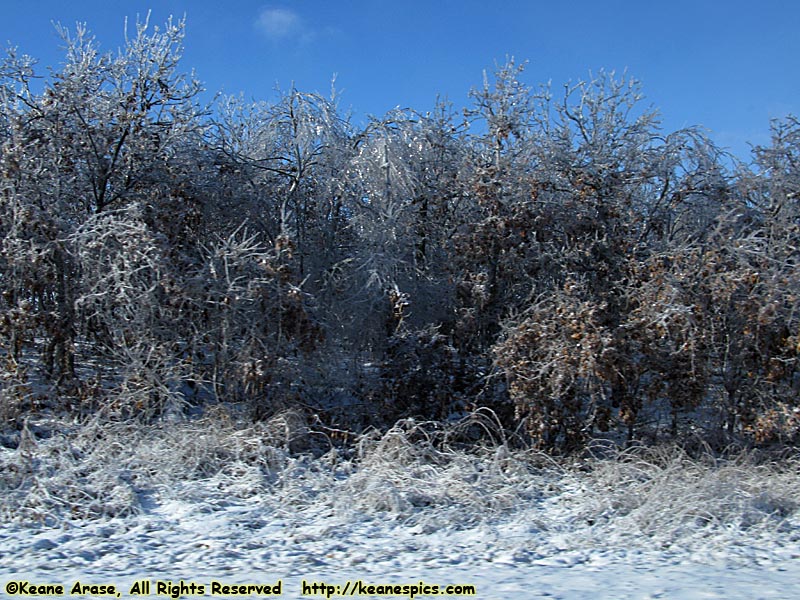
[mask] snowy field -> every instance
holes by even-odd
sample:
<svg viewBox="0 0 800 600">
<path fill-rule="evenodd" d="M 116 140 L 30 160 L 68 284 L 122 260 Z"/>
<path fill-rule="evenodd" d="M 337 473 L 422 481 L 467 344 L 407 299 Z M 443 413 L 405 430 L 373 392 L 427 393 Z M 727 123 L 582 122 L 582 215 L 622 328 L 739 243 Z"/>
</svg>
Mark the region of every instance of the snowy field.
<svg viewBox="0 0 800 600">
<path fill-rule="evenodd" d="M 744 458 L 732 461 L 694 460 L 674 450 L 628 453 L 611 459 L 556 462 L 535 453 L 507 450 L 503 444 L 468 453 L 433 439 L 423 428 L 408 423 L 385 434 L 362 437 L 352 451 L 332 450 L 316 458 L 288 450 L 307 434 L 290 417 L 257 426 L 239 427 L 210 420 L 157 429 L 100 426 L 51 428 L 46 437 L 26 429 L 19 440 L 6 440 L 0 455 L 1 476 L 0 577 L 6 595 L 8 581 L 63 584 L 68 588 L 75 582 L 116 585 L 124 598 L 136 580 L 192 582 L 209 586 L 212 580 L 229 584 L 282 582 L 282 598 L 301 598 L 303 581 L 345 586 L 348 580 L 371 584 L 472 584 L 478 598 L 799 598 L 800 590 L 800 480 L 797 461 L 766 465 Z"/>
</svg>

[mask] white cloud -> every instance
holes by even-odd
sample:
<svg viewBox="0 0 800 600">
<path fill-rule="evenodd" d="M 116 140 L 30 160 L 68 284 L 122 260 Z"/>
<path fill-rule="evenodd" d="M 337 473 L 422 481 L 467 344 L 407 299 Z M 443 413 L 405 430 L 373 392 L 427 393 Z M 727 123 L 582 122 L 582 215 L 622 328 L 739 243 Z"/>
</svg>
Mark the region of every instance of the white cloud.
<svg viewBox="0 0 800 600">
<path fill-rule="evenodd" d="M 270 39 L 279 40 L 292 36 L 304 34 L 304 28 L 302 20 L 298 14 L 290 9 L 280 8 L 265 8 L 260 13 L 256 23 L 257 28 Z"/>
</svg>

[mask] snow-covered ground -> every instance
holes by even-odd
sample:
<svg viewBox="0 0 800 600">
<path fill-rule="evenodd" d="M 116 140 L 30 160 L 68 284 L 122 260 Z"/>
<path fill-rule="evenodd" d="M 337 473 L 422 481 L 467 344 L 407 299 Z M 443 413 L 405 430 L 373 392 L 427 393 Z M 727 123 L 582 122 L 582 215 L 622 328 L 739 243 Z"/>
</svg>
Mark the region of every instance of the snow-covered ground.
<svg viewBox="0 0 800 600">
<path fill-rule="evenodd" d="M 631 455 L 573 465 L 499 447 L 478 452 L 443 451 L 409 428 L 364 438 L 352 455 L 333 451 L 319 459 L 295 454 L 266 443 L 274 431 L 187 425 L 181 431 L 65 433 L 2 450 L 3 523 L 0 527 L 0 582 L 24 580 L 70 586 L 75 582 L 117 585 L 124 598 L 136 580 L 194 582 L 208 586 L 214 580 L 230 584 L 282 582 L 282 598 L 302 598 L 302 581 L 344 586 L 348 580 L 371 584 L 472 584 L 479 598 L 800 598 L 800 485 L 796 463 L 760 467 L 745 460 L 731 462 L 695 461 L 677 453 Z"/>
</svg>

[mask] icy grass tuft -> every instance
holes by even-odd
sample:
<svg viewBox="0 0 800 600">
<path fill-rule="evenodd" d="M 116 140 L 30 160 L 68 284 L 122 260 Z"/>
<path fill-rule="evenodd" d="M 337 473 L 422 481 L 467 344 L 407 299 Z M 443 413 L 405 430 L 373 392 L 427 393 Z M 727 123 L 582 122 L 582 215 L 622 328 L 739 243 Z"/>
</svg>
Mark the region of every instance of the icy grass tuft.
<svg viewBox="0 0 800 600">
<path fill-rule="evenodd" d="M 18 448 L 0 451 L 0 516 L 5 520 L 51 523 L 137 514 L 170 500 L 192 503 L 206 511 L 217 511 L 240 502 L 257 503 L 266 515 L 325 514 L 340 523 L 387 519 L 426 531 L 474 527 L 486 523 L 527 523 L 522 545 L 534 553 L 615 546 L 687 551 L 741 544 L 760 538 L 767 544 L 777 536 L 800 541 L 800 462 L 795 458 L 769 464 L 744 454 L 733 459 L 693 458 L 678 449 L 637 449 L 599 458 L 556 460 L 537 452 L 510 449 L 498 434 L 496 444 L 463 448 L 452 442 L 453 428 L 404 420 L 388 431 L 365 434 L 349 449 L 331 447 L 327 453 L 303 454 L 291 450 L 308 431 L 298 414 L 286 413 L 262 423 L 240 425 L 221 415 L 154 428 L 128 424 L 99 424 L 54 428 L 50 436 L 41 440 L 23 430 Z"/>
<path fill-rule="evenodd" d="M 800 534 L 800 462 L 796 459 L 787 459 L 780 462 L 764 462 L 749 454 L 741 453 L 732 458 L 715 458 L 709 454 L 699 458 L 691 457 L 678 447 L 662 448 L 638 448 L 591 460 L 565 474 L 566 491 L 561 498 L 571 509 L 576 528 L 584 528 L 584 534 L 598 542 L 612 534 L 633 541 L 668 548 L 687 545 L 714 536 L 732 541 L 777 532 Z"/>
<path fill-rule="evenodd" d="M 344 509 L 370 513 L 388 512 L 400 517 L 418 519 L 430 507 L 453 509 L 455 525 L 471 524 L 536 501 L 541 495 L 547 480 L 554 475 L 537 468 L 523 452 L 511 453 L 504 444 L 493 448 L 477 447 L 468 452 L 453 449 L 446 444 L 439 444 L 436 436 L 427 432 L 424 425 L 404 420 L 382 435 L 363 436 L 360 441 L 352 475 L 342 482 L 338 500 Z"/>
<path fill-rule="evenodd" d="M 262 491 L 272 472 L 281 469 L 287 455 L 285 417 L 279 416 L 275 420 L 246 427 L 237 427 L 223 419 L 210 418 L 149 428 L 135 423 L 101 423 L 97 421 L 78 426 L 56 426 L 46 439 L 36 439 L 26 428 L 22 430 L 17 450 L 3 448 L 0 457 L 0 515 L 5 520 L 12 520 L 54 523 L 67 519 L 125 516 L 141 512 L 141 497 L 154 492 L 166 497 L 187 489 L 180 483 L 216 479 L 218 490 L 228 496 L 248 496 Z"/>
</svg>

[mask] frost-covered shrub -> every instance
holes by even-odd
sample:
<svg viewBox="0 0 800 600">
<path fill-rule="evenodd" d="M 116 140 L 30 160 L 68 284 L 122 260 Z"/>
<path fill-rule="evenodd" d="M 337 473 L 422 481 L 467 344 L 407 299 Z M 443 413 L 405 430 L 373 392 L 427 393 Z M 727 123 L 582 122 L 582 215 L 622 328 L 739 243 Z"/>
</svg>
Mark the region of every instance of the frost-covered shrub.
<svg viewBox="0 0 800 600">
<path fill-rule="evenodd" d="M 564 447 L 573 450 L 591 436 L 594 426 L 601 431 L 609 430 L 610 403 L 615 401 L 622 415 L 631 413 L 629 419 L 635 420 L 635 406 L 622 405 L 624 400 L 607 398 L 614 375 L 615 351 L 613 333 L 603 322 L 603 306 L 598 306 L 585 297 L 585 290 L 577 283 L 568 281 L 563 291 L 554 292 L 532 305 L 495 348 L 496 363 L 509 379 L 509 393 L 516 407 L 516 416 L 525 422 L 526 428 L 536 444 L 544 448 Z"/>
<path fill-rule="evenodd" d="M 596 435 L 624 443 L 668 437 L 765 444 L 797 442 L 798 352 L 798 155 L 800 127 L 793 116 L 774 124 L 771 144 L 754 149 L 754 168 L 727 169 L 722 153 L 697 129 L 662 132 L 656 112 L 644 106 L 638 81 L 606 73 L 566 86 L 558 102 L 549 86 L 531 90 L 522 80 L 523 66 L 510 61 L 483 79 L 464 112 L 442 102 L 430 113 L 396 109 L 358 129 L 339 113 L 335 90 L 329 98 L 290 89 L 271 103 L 225 98 L 210 109 L 199 105 L 200 81 L 180 70 L 184 22 L 151 29 L 144 21 L 118 53 L 103 54 L 84 27 L 60 31 L 67 51 L 63 65 L 35 86 L 35 62 L 11 51 L 0 67 L 0 410 L 18 425 L 27 412 L 48 409 L 153 421 L 217 403 L 241 403 L 257 421 L 289 408 L 301 408 L 349 440 L 367 425 L 388 429 L 399 418 L 447 419 L 474 408 L 489 407 L 508 430 L 524 429 L 535 445 L 550 450 L 576 450 Z"/>
<path fill-rule="evenodd" d="M 409 417 L 425 420 L 443 420 L 455 415 L 463 414 L 470 407 L 476 396 L 480 379 L 474 360 L 458 351 L 447 336 L 439 332 L 437 328 L 430 327 L 422 330 L 400 329 L 389 338 L 385 361 L 381 364 L 380 375 L 382 385 L 379 392 L 385 418 L 390 422 Z"/>
</svg>

